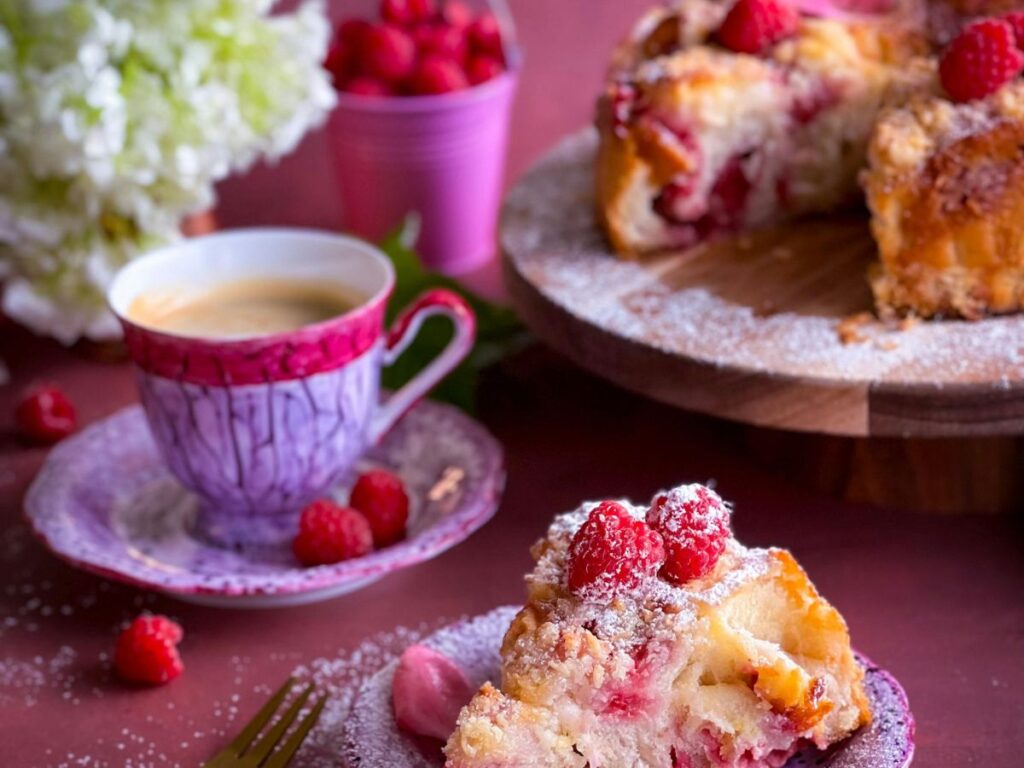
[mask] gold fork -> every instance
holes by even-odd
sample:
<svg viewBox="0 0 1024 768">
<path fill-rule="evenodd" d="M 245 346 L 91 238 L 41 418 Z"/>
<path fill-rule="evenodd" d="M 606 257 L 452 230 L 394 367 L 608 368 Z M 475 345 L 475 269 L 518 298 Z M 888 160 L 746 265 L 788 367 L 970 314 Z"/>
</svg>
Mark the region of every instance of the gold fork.
<svg viewBox="0 0 1024 768">
<path fill-rule="evenodd" d="M 298 716 L 313 691 L 313 684 L 307 685 L 267 732 L 257 742 L 257 737 L 286 699 L 296 682 L 294 677 L 290 677 L 225 749 L 205 764 L 202 768 L 285 768 L 318 720 L 326 702 L 326 695 L 321 695 L 307 714 L 279 749 L 275 748 Z"/>
</svg>

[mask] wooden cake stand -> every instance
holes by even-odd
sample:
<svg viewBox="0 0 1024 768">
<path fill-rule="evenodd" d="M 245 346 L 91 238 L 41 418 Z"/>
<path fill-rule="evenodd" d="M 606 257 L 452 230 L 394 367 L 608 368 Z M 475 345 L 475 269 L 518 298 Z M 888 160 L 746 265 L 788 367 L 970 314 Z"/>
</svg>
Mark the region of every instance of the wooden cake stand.
<svg viewBox="0 0 1024 768">
<path fill-rule="evenodd" d="M 618 261 L 594 219 L 593 172 L 596 133 L 590 129 L 564 141 L 525 176 L 506 198 L 500 227 L 508 291 L 525 321 L 539 337 L 583 367 L 622 386 L 670 404 L 749 424 L 788 432 L 750 431 L 750 448 L 788 472 L 848 498 L 919 510 L 993 512 L 1021 507 L 1021 436 L 1024 432 L 1024 316 L 973 321 L 883 323 L 875 318 L 865 272 L 875 253 L 864 216 L 824 217 L 727 239 L 643 261 Z"/>
</svg>

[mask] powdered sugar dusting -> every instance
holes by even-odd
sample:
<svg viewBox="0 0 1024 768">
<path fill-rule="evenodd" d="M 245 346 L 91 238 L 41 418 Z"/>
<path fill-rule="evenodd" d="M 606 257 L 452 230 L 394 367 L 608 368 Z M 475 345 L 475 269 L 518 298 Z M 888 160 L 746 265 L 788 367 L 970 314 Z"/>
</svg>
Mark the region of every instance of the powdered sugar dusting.
<svg viewBox="0 0 1024 768">
<path fill-rule="evenodd" d="M 344 724 L 351 714 L 360 689 L 366 679 L 394 663 L 405 648 L 417 642 L 438 626 L 421 625 L 415 628 L 400 627 L 371 636 L 350 651 L 340 651 L 336 656 L 319 658 L 296 668 L 293 673 L 298 678 L 314 682 L 319 691 L 328 695 L 329 699 L 318 723 L 296 757 L 296 765 L 300 768 L 337 768 L 347 742 Z"/>
<path fill-rule="evenodd" d="M 400 732 L 395 723 L 391 701 L 391 689 L 397 662 L 395 657 L 366 681 L 350 706 L 351 714 L 340 733 L 345 737 L 344 754 L 350 766 L 410 768 L 433 768 L 443 763 L 438 744 L 418 744 Z M 474 619 L 461 621 L 424 639 L 423 644 L 456 660 L 475 689 L 488 680 L 497 683 L 500 678 L 500 658 L 498 653 L 502 638 L 516 612 L 517 607 L 502 607 Z"/>
<path fill-rule="evenodd" d="M 915 722 L 905 693 L 895 678 L 858 653 L 857 660 L 865 669 L 864 687 L 872 714 L 872 723 L 845 742 L 831 759 L 824 759 L 818 750 L 807 750 L 795 756 L 786 764 L 785 768 L 817 768 L 824 765 L 830 768 L 907 768 L 912 762 L 915 750 Z"/>
<path fill-rule="evenodd" d="M 771 312 L 730 299 L 721 286 L 695 284 L 674 285 L 663 279 L 670 266 L 665 258 L 633 263 L 616 259 L 594 219 L 593 172 L 596 132 L 589 130 L 565 140 L 506 198 L 501 241 L 516 270 L 552 302 L 584 322 L 661 351 L 720 367 L 852 383 L 923 384 L 937 389 L 954 384 L 989 383 L 994 389 L 1024 382 L 1024 316 L 997 317 L 980 322 L 934 321 L 897 329 L 873 320 L 860 329 L 861 343 L 843 344 L 838 328 L 842 318 L 811 312 Z M 855 310 L 868 309 L 865 275 L 846 277 L 865 280 L 865 305 Z M 828 258 L 827 243 L 821 257 Z"/>
<path fill-rule="evenodd" d="M 437 768 L 444 764 L 436 744 L 418 745 L 398 730 L 391 712 L 391 683 L 400 650 L 395 643 L 391 648 L 392 660 L 367 679 L 353 698 L 351 685 L 341 688 L 351 715 L 344 728 L 336 728 L 333 723 L 322 722 L 317 732 L 330 732 L 333 742 L 320 746 L 329 750 L 337 747 L 339 734 L 344 740 L 343 767 Z M 857 657 L 866 670 L 864 683 L 873 717 L 873 723 L 826 755 L 812 748 L 791 757 L 785 768 L 808 768 L 825 765 L 835 768 L 907 768 L 914 754 L 914 721 L 904 692 L 895 679 L 863 657 Z M 503 607 L 471 620 L 465 620 L 444 629 L 422 642 L 458 660 L 474 684 L 500 678 L 499 647 L 517 608 Z M 297 764 L 304 767 L 337 766 L 339 762 L 317 762 L 321 758 L 304 749 Z M 331 663 L 357 673 L 369 657 L 379 661 L 378 644 L 370 643 L 371 652 L 354 668 L 339 660 Z M 402 640 L 408 644 L 415 641 L 407 636 Z"/>
<path fill-rule="evenodd" d="M 140 613 L 153 610 L 156 597 L 103 581 L 88 578 L 80 583 L 63 580 L 49 561 L 34 557 L 28 549 L 37 546 L 24 523 L 14 522 L 0 532 L 0 568 L 6 576 L 0 599 L 0 708 L 42 710 L 64 722 L 94 708 L 110 708 L 119 712 L 130 693 L 113 674 L 111 653 L 118 629 Z M 160 703 L 158 711 L 135 717 L 114 729 L 79 729 L 52 740 L 32 764 L 54 768 L 85 766 L 92 768 L 142 768 L 196 765 L 186 757 L 188 749 L 198 747 L 213 754 L 238 727 L 240 698 L 250 691 L 265 699 L 267 686 L 252 684 L 252 676 L 259 668 L 250 657 L 237 655 L 225 660 L 235 689 L 185 708 L 176 706 L 173 693 Z M 93 640 L 83 638 L 53 646 L 47 639 L 71 637 L 70 626 L 87 621 L 95 628 Z M 113 752 L 117 757 L 113 760 L 98 756 Z"/>
<path fill-rule="evenodd" d="M 699 604 L 718 605 L 742 585 L 767 573 L 774 561 L 773 550 L 749 549 L 730 537 L 725 551 L 714 569 L 705 577 L 677 587 L 660 578 L 647 579 L 639 588 L 618 594 L 610 606 L 607 600 L 581 600 L 569 594 L 566 579 L 566 556 L 573 536 L 599 502 L 584 502 L 576 510 L 560 515 L 554 520 L 540 549 L 536 568 L 525 578 L 532 591 L 540 589 L 555 596 L 554 612 L 572 625 L 587 626 L 598 637 L 619 649 L 627 649 L 654 637 L 671 637 L 696 620 Z M 623 500 L 617 500 L 635 519 L 644 519 L 648 508 Z M 694 490 L 703 486 L 689 486 Z"/>
<path fill-rule="evenodd" d="M 719 496 L 705 486 L 698 484 L 690 484 L 677 487 L 656 497 L 660 502 L 657 506 L 657 521 L 651 521 L 658 531 L 669 534 L 682 547 L 693 546 L 694 529 L 687 523 L 694 513 L 700 516 L 701 528 L 721 532 L 730 530 L 730 508 Z"/>
<path fill-rule="evenodd" d="M 591 510 L 582 526 L 576 531 L 570 542 L 568 554 L 566 580 L 570 591 L 589 601 L 606 602 L 623 590 L 634 590 L 655 576 L 664 561 L 665 549 L 662 537 L 650 528 L 635 509 L 613 502 L 603 502 Z"/>
</svg>

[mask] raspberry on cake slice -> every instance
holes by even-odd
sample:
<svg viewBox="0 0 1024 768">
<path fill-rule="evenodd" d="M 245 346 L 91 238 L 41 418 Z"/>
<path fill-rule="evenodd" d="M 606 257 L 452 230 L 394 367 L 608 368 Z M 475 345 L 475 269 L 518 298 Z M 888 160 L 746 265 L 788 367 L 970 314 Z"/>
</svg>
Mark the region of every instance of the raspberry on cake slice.
<svg viewBox="0 0 1024 768">
<path fill-rule="evenodd" d="M 709 488 L 693 485 L 658 494 L 649 507 L 639 508 L 623 501 L 592 503 L 557 518 L 533 552 L 537 564 L 527 579 L 529 600 L 510 626 L 502 645 L 502 686 L 485 685 L 462 711 L 445 751 L 448 768 L 509 768 L 526 765 L 544 768 L 779 768 L 802 746 L 830 747 L 871 720 L 862 684 L 863 671 L 854 659 L 846 626 L 840 614 L 819 595 L 791 554 L 779 549 L 748 549 L 731 537 L 728 506 Z"/>
<path fill-rule="evenodd" d="M 857 180 L 875 117 L 886 102 L 916 89 L 930 74 L 917 57 L 925 48 L 924 37 L 898 16 L 860 22 L 803 18 L 784 0 L 696 0 L 648 14 L 614 57 L 607 87 L 598 105 L 599 150 L 596 185 L 599 217 L 615 249 L 625 257 L 688 246 L 717 234 L 771 224 L 803 213 L 836 210 L 859 200 Z"/>
<path fill-rule="evenodd" d="M 880 257 L 871 279 L 878 309 L 882 315 L 957 316 L 972 319 L 1024 309 L 1024 109 L 1024 82 L 1018 77 L 1024 67 L 1012 20 L 988 19 L 968 26 L 950 44 L 938 65 L 943 92 L 911 99 L 905 106 L 887 111 L 879 121 L 870 144 L 869 166 L 862 177 Z"/>
</svg>

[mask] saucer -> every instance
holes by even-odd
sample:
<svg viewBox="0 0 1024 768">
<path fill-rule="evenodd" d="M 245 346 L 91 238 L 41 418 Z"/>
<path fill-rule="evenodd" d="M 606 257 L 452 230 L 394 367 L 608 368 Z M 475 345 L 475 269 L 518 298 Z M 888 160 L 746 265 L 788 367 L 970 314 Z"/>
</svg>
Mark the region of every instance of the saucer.
<svg viewBox="0 0 1024 768">
<path fill-rule="evenodd" d="M 895 677 L 858 653 L 856 657 L 865 669 L 864 685 L 873 717 L 872 723 L 825 753 L 811 747 L 795 755 L 785 764 L 785 768 L 907 768 L 913 760 L 915 723 L 905 693 Z M 391 693 L 393 677 L 399 661 L 394 660 L 367 679 L 353 702 L 345 727 L 345 767 L 351 768 L 387 765 L 397 768 L 441 768 L 443 761 L 440 754 L 431 756 L 415 741 L 401 732 L 394 721 Z M 499 648 L 505 633 L 518 608 L 502 607 L 477 617 L 455 623 L 426 638 L 422 643 L 459 661 L 472 686 L 477 687 L 486 681 L 501 681 Z"/>
<path fill-rule="evenodd" d="M 357 466 L 357 471 L 383 466 L 402 477 L 411 501 L 408 539 L 367 556 L 333 565 L 302 569 L 286 547 L 241 552 L 217 547 L 194 535 L 192 525 L 198 506 L 197 498 L 179 484 L 161 460 L 140 406 L 128 407 L 53 448 L 25 498 L 26 520 L 49 549 L 70 564 L 114 580 L 165 593 L 188 602 L 221 607 L 262 608 L 308 604 L 351 592 L 392 573 L 432 558 L 469 537 L 495 514 L 504 484 L 503 454 L 498 442 L 482 426 L 454 407 L 424 401 L 412 409 Z M 340 500 L 347 499 L 347 487 L 334 491 Z"/>
</svg>

